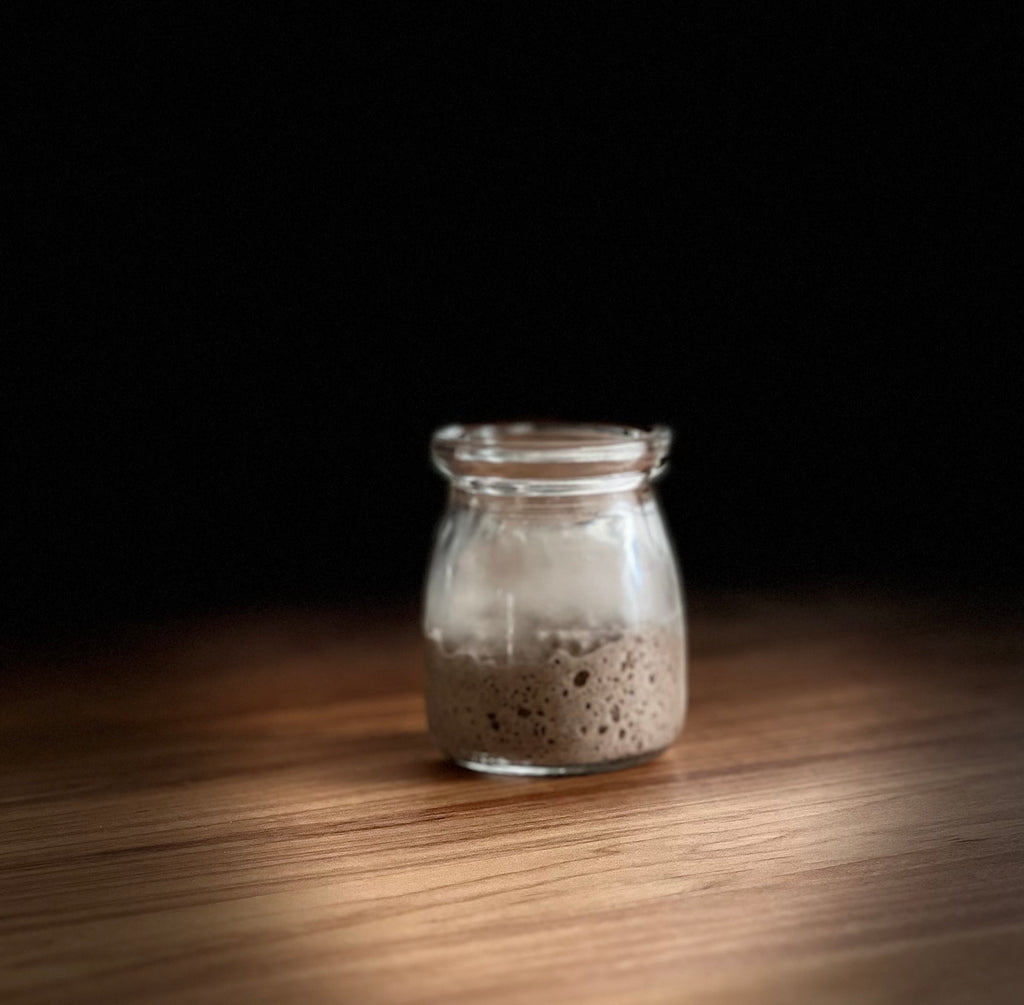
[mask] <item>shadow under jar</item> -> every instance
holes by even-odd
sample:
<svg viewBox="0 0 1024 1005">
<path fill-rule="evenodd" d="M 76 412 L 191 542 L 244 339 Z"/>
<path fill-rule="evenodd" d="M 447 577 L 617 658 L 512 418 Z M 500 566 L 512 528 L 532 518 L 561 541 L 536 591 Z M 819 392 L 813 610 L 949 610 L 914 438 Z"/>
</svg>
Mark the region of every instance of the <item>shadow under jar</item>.
<svg viewBox="0 0 1024 1005">
<path fill-rule="evenodd" d="M 673 550 L 651 485 L 663 469 L 671 438 L 670 430 L 591 425 L 519 423 L 444 427 L 432 436 L 434 466 L 451 481 L 448 505 L 438 528 L 426 584 L 424 627 L 427 643 L 427 709 L 431 734 L 438 747 L 458 764 L 481 771 L 527 775 L 579 774 L 628 767 L 650 759 L 669 746 L 681 732 L 686 710 L 686 644 L 682 589 Z"/>
</svg>

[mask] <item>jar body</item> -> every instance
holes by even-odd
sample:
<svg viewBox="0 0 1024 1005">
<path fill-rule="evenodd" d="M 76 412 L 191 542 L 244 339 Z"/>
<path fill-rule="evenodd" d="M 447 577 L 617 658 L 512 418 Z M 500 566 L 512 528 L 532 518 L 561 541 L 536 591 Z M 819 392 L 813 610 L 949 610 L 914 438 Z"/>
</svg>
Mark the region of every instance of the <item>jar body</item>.
<svg viewBox="0 0 1024 1005">
<path fill-rule="evenodd" d="M 431 734 L 441 750 L 464 767 L 514 774 L 573 774 L 624 767 L 649 759 L 671 745 L 683 727 L 687 696 L 685 624 L 681 583 L 665 524 L 647 476 L 624 488 L 594 479 L 581 494 L 478 491 L 464 481 L 453 485 L 437 534 L 427 578 L 424 613 L 427 654 L 427 710 Z"/>
</svg>

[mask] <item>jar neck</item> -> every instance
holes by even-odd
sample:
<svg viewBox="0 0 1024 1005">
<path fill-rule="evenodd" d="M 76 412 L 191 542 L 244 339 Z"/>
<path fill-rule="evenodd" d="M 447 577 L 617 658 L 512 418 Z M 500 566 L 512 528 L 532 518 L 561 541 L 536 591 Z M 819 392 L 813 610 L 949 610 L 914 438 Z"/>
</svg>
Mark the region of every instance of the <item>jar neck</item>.
<svg viewBox="0 0 1024 1005">
<path fill-rule="evenodd" d="M 657 426 L 650 429 L 579 424 L 511 423 L 490 425 L 443 427 L 433 435 L 431 455 L 435 466 L 456 490 L 480 497 L 558 499 L 637 492 L 658 476 L 664 467 L 671 438 L 668 428 Z"/>
<path fill-rule="evenodd" d="M 634 492 L 643 488 L 651 483 L 650 472 L 643 470 L 574 478 L 539 478 L 535 479 L 519 478 L 506 478 L 477 474 L 455 475 L 449 478 L 452 492 L 488 499 L 498 498 L 511 499 L 524 498 L 557 500 L 567 498 L 608 495 Z"/>
<path fill-rule="evenodd" d="M 462 480 L 452 480 L 449 491 L 449 505 L 458 508 L 505 515 L 518 514 L 533 516 L 544 513 L 562 518 L 567 515 L 573 519 L 594 517 L 612 510 L 638 507 L 652 498 L 651 479 L 647 476 L 633 479 L 629 484 L 611 479 L 594 479 L 598 484 L 588 485 L 586 491 L 558 491 L 536 492 L 530 486 L 520 487 L 518 491 L 493 491 L 494 486 L 487 486 L 485 491 L 477 485 L 462 484 Z"/>
</svg>

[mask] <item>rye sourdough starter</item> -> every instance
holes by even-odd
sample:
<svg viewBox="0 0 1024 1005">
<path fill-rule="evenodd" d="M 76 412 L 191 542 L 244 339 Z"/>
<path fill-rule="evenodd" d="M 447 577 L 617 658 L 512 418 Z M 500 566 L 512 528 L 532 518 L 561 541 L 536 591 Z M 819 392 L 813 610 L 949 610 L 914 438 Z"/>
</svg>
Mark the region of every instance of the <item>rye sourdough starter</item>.
<svg viewBox="0 0 1024 1005">
<path fill-rule="evenodd" d="M 450 649 L 428 640 L 427 708 L 431 732 L 439 747 L 456 760 L 474 762 L 497 760 L 523 765 L 569 767 L 629 760 L 656 753 L 671 744 L 681 728 L 686 705 L 684 644 L 679 632 L 650 624 L 626 632 L 584 630 L 543 632 L 512 662 L 503 653 L 469 645 Z"/>
</svg>

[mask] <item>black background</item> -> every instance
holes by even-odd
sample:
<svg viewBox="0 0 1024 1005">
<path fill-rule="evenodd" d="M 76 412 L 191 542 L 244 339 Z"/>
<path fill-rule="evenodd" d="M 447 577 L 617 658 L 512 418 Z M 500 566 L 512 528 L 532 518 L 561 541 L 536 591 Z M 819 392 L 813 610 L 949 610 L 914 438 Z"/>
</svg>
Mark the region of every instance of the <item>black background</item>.
<svg viewBox="0 0 1024 1005">
<path fill-rule="evenodd" d="M 21 26 L 11 94 L 17 162 L 5 378 L 5 633 L 42 637 L 141 620 L 224 610 L 416 597 L 444 488 L 426 463 L 429 432 L 441 423 L 525 417 L 670 424 L 678 434 L 663 497 L 690 588 L 799 589 L 825 584 L 1018 597 L 1017 507 L 1010 489 L 1021 443 L 1009 264 L 998 250 L 1009 233 L 1014 187 L 998 161 L 1012 139 L 1013 29 L 991 15 L 853 11 L 688 13 L 673 7 L 375 5 L 362 12 L 199 15 L 150 3 L 99 16 L 79 10 Z"/>
</svg>

